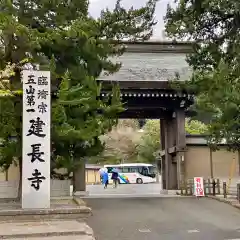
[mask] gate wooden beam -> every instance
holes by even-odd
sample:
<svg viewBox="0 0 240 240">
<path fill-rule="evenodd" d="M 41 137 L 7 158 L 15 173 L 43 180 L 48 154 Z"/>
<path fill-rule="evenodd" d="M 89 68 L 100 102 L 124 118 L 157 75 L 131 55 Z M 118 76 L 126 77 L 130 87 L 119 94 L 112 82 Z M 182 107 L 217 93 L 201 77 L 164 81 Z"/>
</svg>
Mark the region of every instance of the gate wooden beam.
<svg viewBox="0 0 240 240">
<path fill-rule="evenodd" d="M 174 146 L 170 148 L 168 148 L 168 152 L 169 154 L 173 154 L 173 155 L 178 153 L 179 152 L 186 152 L 187 151 L 186 147 L 184 148 L 182 147 Z M 159 153 L 161 157 L 164 156 L 165 156 L 165 148 L 163 151 L 162 149 Z"/>
</svg>

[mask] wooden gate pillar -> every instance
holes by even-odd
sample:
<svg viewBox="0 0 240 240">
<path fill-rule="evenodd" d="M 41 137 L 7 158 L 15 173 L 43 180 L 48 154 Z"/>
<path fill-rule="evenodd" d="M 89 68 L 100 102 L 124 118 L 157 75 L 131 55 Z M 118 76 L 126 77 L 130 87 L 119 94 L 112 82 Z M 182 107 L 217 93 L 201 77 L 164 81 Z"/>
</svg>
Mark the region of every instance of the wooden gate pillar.
<svg viewBox="0 0 240 240">
<path fill-rule="evenodd" d="M 161 138 L 162 152 L 161 156 L 162 160 L 162 181 L 163 189 L 171 190 L 172 189 L 176 189 L 177 187 L 177 177 L 176 179 L 177 173 L 177 165 L 173 162 L 173 158 L 171 154 L 167 151 L 175 145 L 176 126 L 173 118 L 168 118 L 166 119 L 162 119 L 160 123 L 161 125 Z"/>
<path fill-rule="evenodd" d="M 180 109 L 176 111 L 176 152 L 177 172 L 177 181 L 178 189 L 180 188 L 181 184 L 181 183 L 184 179 L 185 167 L 184 161 L 185 163 L 185 157 L 186 141 L 185 122 L 185 113 L 184 109 Z"/>
<path fill-rule="evenodd" d="M 172 189 L 180 189 L 181 182 L 184 178 L 184 159 L 186 143 L 185 122 L 185 113 L 184 109 L 178 109 L 170 118 L 161 119 L 160 123 L 161 135 L 161 143 L 162 151 L 160 151 L 162 164 L 161 165 L 162 185 L 163 189 L 171 190 Z"/>
</svg>

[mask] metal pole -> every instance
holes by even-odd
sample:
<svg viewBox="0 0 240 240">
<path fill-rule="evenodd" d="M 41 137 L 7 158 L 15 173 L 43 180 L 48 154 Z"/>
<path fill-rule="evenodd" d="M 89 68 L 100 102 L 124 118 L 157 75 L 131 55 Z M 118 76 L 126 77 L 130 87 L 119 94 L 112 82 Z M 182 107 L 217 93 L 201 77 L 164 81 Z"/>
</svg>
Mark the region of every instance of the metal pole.
<svg viewBox="0 0 240 240">
<path fill-rule="evenodd" d="M 223 192 L 224 198 L 227 198 L 227 186 L 226 182 L 223 182 Z"/>
<path fill-rule="evenodd" d="M 237 199 L 240 204 L 240 183 L 238 183 L 237 186 Z"/>
<path fill-rule="evenodd" d="M 213 191 L 213 196 L 217 195 L 216 194 L 216 190 L 215 186 L 216 188 L 216 183 L 214 179 L 213 179 L 212 183 Z"/>
<path fill-rule="evenodd" d="M 160 159 L 156 158 L 156 183 L 159 183 L 159 170 L 158 165 L 159 167 L 158 161 L 159 163 Z"/>
<path fill-rule="evenodd" d="M 215 177 L 213 175 L 213 156 L 211 146 L 210 148 L 210 170 L 211 178 Z"/>
</svg>

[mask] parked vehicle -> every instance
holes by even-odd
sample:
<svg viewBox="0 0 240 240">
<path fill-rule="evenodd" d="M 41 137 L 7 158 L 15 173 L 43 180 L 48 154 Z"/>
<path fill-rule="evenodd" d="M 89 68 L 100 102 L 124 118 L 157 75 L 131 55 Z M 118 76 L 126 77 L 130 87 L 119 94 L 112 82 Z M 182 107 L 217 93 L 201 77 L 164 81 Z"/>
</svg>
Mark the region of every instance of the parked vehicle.
<svg viewBox="0 0 240 240">
<path fill-rule="evenodd" d="M 118 179 L 119 183 L 126 184 L 131 184 L 138 183 L 136 184 L 151 183 L 156 182 L 156 178 L 157 170 L 155 166 L 151 164 L 141 163 L 126 163 L 126 164 L 106 165 L 103 167 L 108 169 L 109 179 L 111 179 L 112 170 L 114 169 L 118 169 L 119 177 Z"/>
</svg>

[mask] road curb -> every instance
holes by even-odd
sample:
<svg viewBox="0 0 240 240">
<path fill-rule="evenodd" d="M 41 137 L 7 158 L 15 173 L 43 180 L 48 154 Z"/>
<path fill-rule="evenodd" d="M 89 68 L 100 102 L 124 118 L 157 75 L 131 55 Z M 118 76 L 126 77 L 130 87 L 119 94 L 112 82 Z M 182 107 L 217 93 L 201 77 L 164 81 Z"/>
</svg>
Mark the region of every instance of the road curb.
<svg viewBox="0 0 240 240">
<path fill-rule="evenodd" d="M 6 223 L 2 223 L 5 230 L 1 229 L 0 239 L 30 239 L 41 238 L 60 237 L 65 237 L 66 239 L 69 237 L 75 236 L 75 237 L 83 240 L 87 237 L 92 237 L 94 240 L 94 233 L 92 228 L 83 222 L 79 222 L 73 221 L 74 226 L 70 225 L 69 221 L 65 221 L 59 220 L 61 221 L 57 221 L 37 222 L 24 222 L 10 223 L 13 231 L 6 230 Z M 45 223 L 45 228 L 41 225 Z M 66 224 L 66 228 L 64 225 L 62 224 Z M 33 227 L 36 230 L 32 230 Z"/>
<path fill-rule="evenodd" d="M 82 198 L 85 200 L 86 199 L 116 199 L 123 198 L 127 199 L 134 198 L 169 198 L 190 198 L 194 196 L 183 196 L 179 195 L 161 194 L 103 194 L 93 194 Z"/>
<path fill-rule="evenodd" d="M 28 238 L 47 237 L 51 237 L 66 236 L 66 239 L 69 236 L 74 236 L 83 238 L 85 236 L 94 236 L 92 235 L 86 234 L 86 232 L 85 231 L 81 231 L 75 230 L 77 231 L 65 232 L 56 232 L 58 231 L 53 232 L 37 233 L 22 233 L 18 234 L 4 235 L 0 235 L 0 238 L 3 239 L 17 239 L 21 238 L 26 239 L 26 237 Z"/>
<path fill-rule="evenodd" d="M 215 196 L 205 196 L 207 197 L 218 201 L 221 202 L 228 204 L 240 210 L 240 203 L 236 203 L 232 202 L 229 200 L 224 198 L 220 198 Z"/>
</svg>

